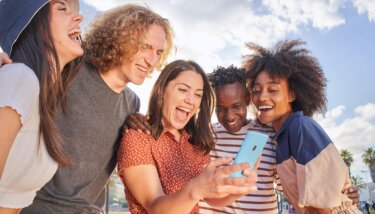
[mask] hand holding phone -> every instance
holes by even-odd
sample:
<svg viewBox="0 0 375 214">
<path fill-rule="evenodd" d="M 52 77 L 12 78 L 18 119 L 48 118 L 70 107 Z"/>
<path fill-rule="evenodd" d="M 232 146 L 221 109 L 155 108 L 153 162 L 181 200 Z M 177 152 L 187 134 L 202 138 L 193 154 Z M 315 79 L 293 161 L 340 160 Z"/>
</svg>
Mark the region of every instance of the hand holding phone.
<svg viewBox="0 0 375 214">
<path fill-rule="evenodd" d="M 251 164 L 249 168 L 250 170 L 253 169 L 256 164 L 258 159 L 262 153 L 263 149 L 266 144 L 268 137 L 268 135 L 261 133 L 253 131 L 249 131 L 246 135 L 246 136 L 242 143 L 239 151 L 234 161 L 233 160 L 233 164 L 243 163 L 244 162 L 248 162 Z M 242 174 L 242 170 L 237 172 L 233 173 L 229 176 L 232 177 L 240 177 L 245 176 Z"/>
</svg>

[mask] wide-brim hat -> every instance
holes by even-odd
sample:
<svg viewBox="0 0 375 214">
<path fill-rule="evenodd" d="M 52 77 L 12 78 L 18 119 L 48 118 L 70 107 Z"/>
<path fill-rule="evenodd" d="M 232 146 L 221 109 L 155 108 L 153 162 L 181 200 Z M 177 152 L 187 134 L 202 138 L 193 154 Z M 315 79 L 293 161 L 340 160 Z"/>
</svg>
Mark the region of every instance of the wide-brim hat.
<svg viewBox="0 0 375 214">
<path fill-rule="evenodd" d="M 19 37 L 22 32 L 27 26 L 38 11 L 45 5 L 50 1 L 48 0 L 0 0 L 0 46 L 3 50 L 5 52 L 11 55 L 12 50 L 13 46 Z"/>
</svg>

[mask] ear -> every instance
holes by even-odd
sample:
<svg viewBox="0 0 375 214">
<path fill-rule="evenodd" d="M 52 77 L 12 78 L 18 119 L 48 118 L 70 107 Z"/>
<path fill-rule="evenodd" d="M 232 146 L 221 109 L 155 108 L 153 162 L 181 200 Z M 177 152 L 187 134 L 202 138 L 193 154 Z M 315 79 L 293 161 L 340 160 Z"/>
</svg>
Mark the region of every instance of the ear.
<svg viewBox="0 0 375 214">
<path fill-rule="evenodd" d="M 249 91 L 247 89 L 246 92 L 246 104 L 248 107 L 251 101 L 251 96 Z"/>
<path fill-rule="evenodd" d="M 290 92 L 289 90 L 289 95 L 288 100 L 291 104 L 294 100 L 295 102 L 296 97 L 295 92 L 291 90 Z"/>
</svg>

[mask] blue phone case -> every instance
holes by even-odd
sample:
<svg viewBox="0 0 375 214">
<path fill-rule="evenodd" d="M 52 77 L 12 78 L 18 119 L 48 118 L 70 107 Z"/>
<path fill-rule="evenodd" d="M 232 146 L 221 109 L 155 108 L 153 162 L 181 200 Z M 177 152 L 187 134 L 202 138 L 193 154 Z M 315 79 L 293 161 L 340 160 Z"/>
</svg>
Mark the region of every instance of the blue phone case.
<svg viewBox="0 0 375 214">
<path fill-rule="evenodd" d="M 268 135 L 261 133 L 253 131 L 249 131 L 246 135 L 246 136 L 242 143 L 239 151 L 234 161 L 233 160 L 233 164 L 236 164 L 245 162 L 249 162 L 251 165 L 249 169 L 252 170 L 255 165 L 259 157 L 262 153 L 264 147 L 267 142 L 268 138 Z M 243 177 L 242 170 L 231 174 L 230 176 L 233 177 Z"/>
</svg>

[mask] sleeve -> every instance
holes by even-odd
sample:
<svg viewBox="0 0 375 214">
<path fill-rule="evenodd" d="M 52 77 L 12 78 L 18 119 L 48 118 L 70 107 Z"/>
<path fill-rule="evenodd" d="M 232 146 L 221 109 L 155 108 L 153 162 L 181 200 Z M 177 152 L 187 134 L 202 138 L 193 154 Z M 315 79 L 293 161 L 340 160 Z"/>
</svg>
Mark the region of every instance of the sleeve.
<svg viewBox="0 0 375 214">
<path fill-rule="evenodd" d="M 117 158 L 118 162 L 117 169 L 118 173 L 125 169 L 133 166 L 142 165 L 155 165 L 152 154 L 151 149 L 151 143 L 155 141 L 149 136 L 143 133 L 140 133 L 134 130 L 131 130 L 127 133 L 124 132 L 120 145 L 120 148 L 118 149 Z"/>
<path fill-rule="evenodd" d="M 298 148 L 297 153 L 293 155 L 296 159 L 296 170 L 298 193 L 298 205 L 301 207 L 309 206 L 319 208 L 331 208 L 340 206 L 342 202 L 351 200 L 342 193 L 342 191 L 348 180 L 348 169 L 341 157 L 337 149 L 323 130 L 318 124 L 301 124 L 298 128 L 293 130 L 296 133 L 291 140 L 293 148 Z"/>
<path fill-rule="evenodd" d="M 14 64 L 4 65 L 0 70 L 0 107 L 9 107 L 17 111 L 20 116 L 21 122 L 23 124 L 30 119 L 33 107 L 34 107 L 35 103 L 39 101 L 39 82 L 34 72 L 29 68 L 26 65 L 18 63 L 19 64 Z"/>
</svg>

